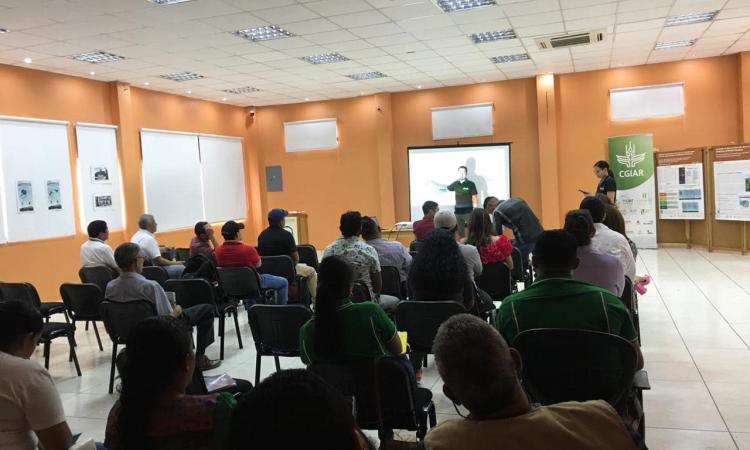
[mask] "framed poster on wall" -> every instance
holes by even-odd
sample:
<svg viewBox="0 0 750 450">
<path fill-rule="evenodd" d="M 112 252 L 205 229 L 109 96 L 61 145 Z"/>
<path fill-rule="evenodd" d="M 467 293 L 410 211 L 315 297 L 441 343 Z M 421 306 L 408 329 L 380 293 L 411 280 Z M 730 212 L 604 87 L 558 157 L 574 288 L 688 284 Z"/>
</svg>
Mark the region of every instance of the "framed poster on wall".
<svg viewBox="0 0 750 450">
<path fill-rule="evenodd" d="M 657 172 L 657 179 L 659 210 L 659 219 L 701 220 L 705 218 L 705 192 L 703 178 L 703 149 L 689 149 L 680 151 L 663 151 L 655 153 Z"/>
<path fill-rule="evenodd" d="M 715 147 L 714 152 L 713 172 L 716 211 L 715 216 L 716 220 L 750 221 L 750 144 L 744 144 L 735 146 Z"/>
</svg>

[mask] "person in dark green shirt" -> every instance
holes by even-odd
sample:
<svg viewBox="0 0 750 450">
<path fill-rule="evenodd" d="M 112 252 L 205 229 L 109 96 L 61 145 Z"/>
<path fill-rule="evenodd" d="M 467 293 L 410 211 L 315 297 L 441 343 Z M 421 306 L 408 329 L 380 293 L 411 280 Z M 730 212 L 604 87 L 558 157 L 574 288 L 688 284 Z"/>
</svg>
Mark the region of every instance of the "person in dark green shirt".
<svg viewBox="0 0 750 450">
<path fill-rule="evenodd" d="M 532 263 L 538 275 L 534 283 L 524 290 L 505 299 L 498 312 L 497 328 L 508 342 L 512 343 L 518 334 L 526 330 L 538 328 L 557 328 L 591 330 L 608 333 L 622 337 L 632 344 L 637 354 L 637 369 L 643 368 L 643 359 L 630 313 L 620 299 L 607 290 L 572 279 L 572 272 L 578 265 L 576 240 L 572 235 L 562 230 L 550 230 L 541 234 L 537 241 L 532 259 Z"/>
<path fill-rule="evenodd" d="M 330 256 L 323 259 L 319 266 L 318 293 L 314 317 L 300 328 L 300 348 L 302 361 L 307 365 L 316 362 L 344 361 L 365 358 L 395 356 L 402 354 L 402 344 L 395 325 L 387 316 L 381 306 L 373 302 L 353 303 L 350 298 L 354 275 L 352 270 L 344 260 L 336 256 Z"/>
<path fill-rule="evenodd" d="M 467 179 L 467 174 L 468 170 L 466 166 L 460 166 L 458 169 L 458 179 L 447 186 L 447 190 L 455 193 L 455 213 L 458 224 L 458 231 L 461 238 L 466 237 L 466 227 L 471 213 L 477 203 L 477 196 L 478 192 L 475 183 Z"/>
</svg>

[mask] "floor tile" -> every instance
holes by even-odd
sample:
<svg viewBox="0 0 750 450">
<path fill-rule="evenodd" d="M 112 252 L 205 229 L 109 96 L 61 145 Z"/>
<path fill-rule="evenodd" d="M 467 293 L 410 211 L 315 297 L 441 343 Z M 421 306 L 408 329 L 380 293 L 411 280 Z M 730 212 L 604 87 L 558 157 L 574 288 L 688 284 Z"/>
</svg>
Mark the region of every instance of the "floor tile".
<svg viewBox="0 0 750 450">
<path fill-rule="evenodd" d="M 647 446 L 653 450 L 736 450 L 737 448 L 729 432 L 718 432 L 674 429 L 646 428 L 646 438 Z"/>
</svg>

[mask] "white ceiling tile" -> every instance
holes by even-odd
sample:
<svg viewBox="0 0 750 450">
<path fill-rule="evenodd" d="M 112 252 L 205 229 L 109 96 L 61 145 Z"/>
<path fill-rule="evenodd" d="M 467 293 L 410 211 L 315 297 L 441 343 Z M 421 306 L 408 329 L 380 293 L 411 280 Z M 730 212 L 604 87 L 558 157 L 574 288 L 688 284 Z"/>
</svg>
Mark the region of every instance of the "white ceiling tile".
<svg viewBox="0 0 750 450">
<path fill-rule="evenodd" d="M 367 42 L 375 46 L 382 46 L 395 45 L 401 43 L 414 43 L 418 42 L 411 34 L 407 33 L 399 33 L 390 35 L 371 38 L 366 39 Z"/>
<path fill-rule="evenodd" d="M 643 10 L 623 12 L 619 11 L 617 15 L 617 23 L 620 24 L 635 22 L 644 22 L 642 21 L 661 18 L 665 18 L 668 16 L 670 8 L 668 7 L 655 7 L 655 8 Z"/>
<path fill-rule="evenodd" d="M 292 38 L 279 39 L 264 41 L 260 44 L 272 50 L 283 50 L 304 47 L 308 47 L 313 45 L 311 42 L 301 37 L 290 37 Z"/>
<path fill-rule="evenodd" d="M 643 21 L 627 23 L 623 24 L 618 23 L 616 26 L 616 33 L 627 32 L 631 32 L 652 29 L 659 28 L 663 27 L 664 23 L 664 19 L 660 18 L 661 19 L 655 19 Z"/>
<path fill-rule="evenodd" d="M 444 15 L 445 13 L 435 4 L 430 1 L 424 1 L 420 2 L 414 2 L 401 6 L 390 7 L 381 9 L 380 11 L 394 21 L 409 19 L 420 18 L 435 15 Z"/>
<path fill-rule="evenodd" d="M 739 8 L 729 9 L 724 9 L 718 14 L 717 19 L 722 20 L 720 19 L 725 19 L 750 16 L 750 5 Z"/>
<path fill-rule="evenodd" d="M 28 47 L 51 43 L 53 41 L 48 38 L 22 32 L 10 32 L 8 33 L 0 34 L 0 45 L 11 47 Z"/>
<path fill-rule="evenodd" d="M 205 18 L 201 21 L 219 30 L 228 31 L 228 32 L 233 31 L 257 27 L 267 25 L 268 22 L 248 12 Z"/>
<path fill-rule="evenodd" d="M 497 20 L 479 21 L 459 25 L 458 27 L 463 33 L 468 35 L 474 33 L 493 31 L 499 31 L 513 28 L 509 20 L 505 19 L 501 19 Z"/>
<path fill-rule="evenodd" d="M 696 39 L 701 36 L 711 23 L 706 22 L 680 26 L 665 27 L 659 37 L 659 42 L 667 42 L 681 40 Z"/>
<path fill-rule="evenodd" d="M 339 52 L 345 52 L 351 50 L 361 49 L 368 48 L 374 46 L 362 39 L 361 39 L 347 41 L 337 42 L 326 44 L 326 46 L 329 50 Z"/>
<path fill-rule="evenodd" d="M 535 37 L 552 35 L 563 34 L 565 33 L 565 25 L 561 22 L 557 22 L 559 23 L 554 23 L 529 27 L 518 28 L 516 31 L 518 36 L 529 37 Z"/>
<path fill-rule="evenodd" d="M 371 25 L 360 27 L 353 27 L 348 30 L 357 36 L 364 38 L 369 38 L 374 37 L 385 36 L 403 32 L 403 30 L 396 24 L 392 22 L 387 22 L 379 24 Z"/>
<path fill-rule="evenodd" d="M 299 22 L 282 24 L 283 28 L 296 35 L 306 35 L 310 34 L 340 30 L 339 26 L 323 18 L 318 18 Z"/>
<path fill-rule="evenodd" d="M 455 24 L 460 25 L 469 24 L 478 22 L 495 21 L 504 20 L 506 16 L 501 7 L 499 6 L 490 6 L 492 7 L 480 8 L 453 14 L 452 18 Z"/>
<path fill-rule="evenodd" d="M 314 1 L 306 3 L 305 6 L 310 9 L 325 17 L 344 14 L 364 11 L 372 9 L 370 5 L 365 0 L 323 0 L 321 1 Z"/>
<path fill-rule="evenodd" d="M 346 30 L 340 29 L 340 30 L 321 33 L 310 34 L 305 36 L 305 39 L 316 44 L 323 45 L 331 43 L 346 41 L 357 40 L 357 36 Z"/>
<path fill-rule="evenodd" d="M 713 21 L 705 33 L 705 36 L 711 36 L 731 34 L 742 33 L 747 32 L 750 28 L 750 17 L 740 17 L 742 18 L 737 18 Z"/>
<path fill-rule="evenodd" d="M 587 6 L 595 6 L 607 3 L 616 3 L 616 0 L 560 0 L 561 7 L 564 9 L 570 9 L 582 7 Z"/>
<path fill-rule="evenodd" d="M 319 18 L 318 14 L 303 6 L 299 5 L 290 5 L 288 6 L 275 7 L 261 10 L 253 11 L 253 15 L 257 16 L 266 21 L 273 24 L 277 24 L 297 22 L 312 19 Z"/>
<path fill-rule="evenodd" d="M 418 18 L 409 19 L 398 21 L 397 24 L 403 29 L 410 32 L 414 32 L 422 30 L 439 29 L 439 28 L 450 27 L 454 25 L 449 15 L 445 14 L 435 15 Z"/>
<path fill-rule="evenodd" d="M 560 6 L 558 0 L 532 0 L 504 5 L 502 9 L 508 17 L 512 18 L 516 16 L 520 16 L 543 13 L 547 13 L 551 11 L 560 11 Z"/>
<path fill-rule="evenodd" d="M 458 27 L 452 26 L 448 26 L 435 29 L 415 30 L 411 31 L 411 33 L 416 39 L 429 42 L 445 39 L 460 38 L 466 39 L 467 37 L 466 33 L 462 32 Z"/>
<path fill-rule="evenodd" d="M 676 15 L 721 10 L 727 0 L 675 0 L 675 2 L 669 15 Z"/>
<path fill-rule="evenodd" d="M 675 1 L 673 0 L 620 0 L 618 4 L 618 13 L 639 12 L 643 12 L 650 9 L 664 7 L 668 7 L 669 10 Z"/>
<path fill-rule="evenodd" d="M 563 19 L 560 11 L 553 12 L 549 12 L 515 17 L 511 17 L 509 20 L 514 28 L 519 28 L 562 22 Z"/>
<path fill-rule="evenodd" d="M 581 19 L 565 21 L 565 27 L 567 32 L 584 31 L 590 31 L 602 29 L 612 29 L 616 21 L 616 15 L 611 15 L 609 16 L 599 16 Z"/>
<path fill-rule="evenodd" d="M 365 11 L 329 17 L 330 20 L 344 28 L 349 28 L 360 27 L 382 23 L 389 22 L 389 20 L 386 16 L 375 10 Z"/>
</svg>

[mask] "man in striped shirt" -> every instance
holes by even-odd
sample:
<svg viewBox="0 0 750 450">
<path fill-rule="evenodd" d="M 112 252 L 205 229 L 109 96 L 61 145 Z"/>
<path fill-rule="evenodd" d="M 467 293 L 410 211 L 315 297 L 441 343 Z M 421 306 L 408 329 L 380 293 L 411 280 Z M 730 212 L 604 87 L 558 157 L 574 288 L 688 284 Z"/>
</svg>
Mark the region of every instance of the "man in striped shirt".
<svg viewBox="0 0 750 450">
<path fill-rule="evenodd" d="M 609 291 L 590 284 L 574 280 L 571 273 L 579 263 L 576 253 L 577 245 L 575 238 L 561 229 L 543 232 L 537 240 L 532 262 L 537 274 L 535 282 L 523 291 L 508 297 L 503 301 L 498 313 L 497 327 L 507 342 L 512 343 L 518 334 L 526 330 L 540 328 L 556 328 L 590 330 L 608 333 L 622 337 L 632 344 L 637 354 L 637 369 L 643 368 L 643 359 L 630 313 L 621 301 Z"/>
</svg>

